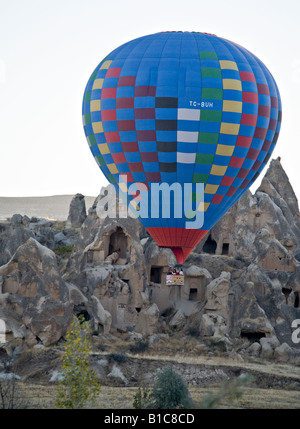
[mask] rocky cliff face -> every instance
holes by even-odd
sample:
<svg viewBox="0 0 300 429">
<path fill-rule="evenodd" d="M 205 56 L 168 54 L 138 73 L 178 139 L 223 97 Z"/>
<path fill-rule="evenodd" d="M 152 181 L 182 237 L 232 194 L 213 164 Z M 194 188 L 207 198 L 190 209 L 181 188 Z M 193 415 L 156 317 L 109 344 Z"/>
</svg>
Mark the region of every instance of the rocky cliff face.
<svg viewBox="0 0 300 429">
<path fill-rule="evenodd" d="M 200 244 L 197 249 L 199 253 L 207 251 L 216 256 L 223 255 L 236 261 L 243 261 L 242 269 L 233 270 L 231 280 L 231 290 L 234 294 L 230 326 L 232 335 L 262 333 L 268 336 L 277 336 L 280 341 L 285 341 L 291 346 L 295 346 L 291 338 L 291 324 L 292 320 L 299 318 L 300 272 L 300 262 L 299 247 L 300 230 L 298 202 L 287 176 L 282 167 L 279 159 L 272 161 L 268 170 L 260 186 L 254 195 L 248 191 L 238 202 L 210 232 L 208 239 Z M 252 317 L 245 317 L 246 311 L 241 303 L 255 303 L 256 311 L 251 311 Z M 255 313 L 260 314 L 260 322 L 255 322 Z"/>
<path fill-rule="evenodd" d="M 300 318 L 300 218 L 297 199 L 278 158 L 272 161 L 260 186 L 253 196 L 249 190 L 197 246 L 184 264 L 185 280 L 183 285 L 167 285 L 166 280 L 168 266 L 177 262 L 169 249 L 159 249 L 136 219 L 123 217 L 124 209 L 121 203 L 115 219 L 105 216 L 106 204 L 99 205 L 105 196 L 105 190 L 99 195 L 86 215 L 84 200 L 80 194 L 76 195 L 70 206 L 70 213 L 66 226 L 15 215 L 9 223 L 0 225 L 0 319 L 4 320 L 12 346 L 14 341 L 31 346 L 39 342 L 49 346 L 63 337 L 73 312 L 83 314 L 92 322 L 94 330 L 106 334 L 110 331 L 133 332 L 150 335 L 161 330 L 179 330 L 196 333 L 201 338 L 221 338 L 229 345 L 241 338 L 249 339 L 246 353 L 300 362 L 300 344 L 292 339 L 292 323 Z"/>
<path fill-rule="evenodd" d="M 55 254 L 49 249 L 39 243 L 33 238 L 29 238 L 24 244 L 20 245 L 14 255 L 7 264 L 0 267 L 0 316 L 6 323 L 8 337 L 24 339 L 27 345 L 35 345 L 38 338 L 45 345 L 49 345 L 58 341 L 65 333 L 72 314 L 72 305 L 68 298 L 68 288 L 59 273 Z"/>
</svg>

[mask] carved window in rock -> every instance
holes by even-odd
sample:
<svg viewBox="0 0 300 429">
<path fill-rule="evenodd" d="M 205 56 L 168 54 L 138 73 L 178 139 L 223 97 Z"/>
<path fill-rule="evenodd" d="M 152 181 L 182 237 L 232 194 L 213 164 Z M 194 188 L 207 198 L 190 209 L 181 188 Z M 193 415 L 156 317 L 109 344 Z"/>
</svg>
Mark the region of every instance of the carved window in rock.
<svg viewBox="0 0 300 429">
<path fill-rule="evenodd" d="M 224 242 L 222 246 L 222 255 L 228 255 L 229 253 L 229 244 L 228 242 Z"/>
<path fill-rule="evenodd" d="M 190 288 L 189 293 L 189 300 L 192 301 L 196 301 L 198 298 L 198 289 L 196 288 Z"/>
<path fill-rule="evenodd" d="M 127 259 L 128 255 L 128 238 L 121 227 L 118 227 L 116 231 L 111 234 L 110 238 L 108 251 L 108 255 L 110 255 L 115 252 L 119 252 L 119 258 L 122 258 Z"/>
<path fill-rule="evenodd" d="M 151 266 L 150 275 L 150 280 L 151 282 L 160 284 L 162 280 L 162 267 L 156 266 Z"/>
</svg>

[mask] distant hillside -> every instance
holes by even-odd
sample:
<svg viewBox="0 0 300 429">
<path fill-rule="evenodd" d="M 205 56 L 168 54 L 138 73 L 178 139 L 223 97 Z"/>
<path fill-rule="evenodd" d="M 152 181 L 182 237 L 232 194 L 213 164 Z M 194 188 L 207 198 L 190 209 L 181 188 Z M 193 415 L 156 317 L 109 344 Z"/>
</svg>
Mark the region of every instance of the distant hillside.
<svg viewBox="0 0 300 429">
<path fill-rule="evenodd" d="M 66 220 L 68 216 L 70 203 L 74 195 L 55 195 L 57 196 L 33 197 L 0 197 L 0 220 L 6 219 L 17 213 L 23 215 L 27 215 L 28 217 L 49 218 L 49 219 Z M 96 197 L 86 196 L 85 201 L 87 210 L 91 207 Z"/>
</svg>

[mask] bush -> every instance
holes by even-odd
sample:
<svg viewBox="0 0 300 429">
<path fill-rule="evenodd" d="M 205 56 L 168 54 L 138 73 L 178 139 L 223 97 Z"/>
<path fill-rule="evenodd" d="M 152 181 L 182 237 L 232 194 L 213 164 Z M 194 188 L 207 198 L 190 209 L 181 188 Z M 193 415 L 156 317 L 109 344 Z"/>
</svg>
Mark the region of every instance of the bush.
<svg viewBox="0 0 300 429">
<path fill-rule="evenodd" d="M 217 392 L 213 393 L 209 393 L 203 400 L 199 408 L 202 409 L 210 409 L 217 408 L 225 400 L 234 402 L 234 399 L 242 397 L 243 392 L 243 388 L 251 384 L 252 380 L 250 375 L 246 374 L 241 374 L 239 377 L 227 380 L 221 384 Z"/>
<path fill-rule="evenodd" d="M 110 353 L 108 357 L 109 362 L 114 361 L 119 363 L 123 363 L 127 361 L 127 356 L 123 353 Z"/>
<path fill-rule="evenodd" d="M 148 341 L 138 340 L 133 343 L 135 344 L 129 346 L 129 351 L 132 353 L 142 353 L 148 350 L 149 346 L 149 345 Z"/>
<path fill-rule="evenodd" d="M 214 351 L 222 353 L 225 353 L 227 350 L 226 342 L 222 339 L 215 338 L 217 339 L 212 338 L 208 341 L 209 343 L 208 345 L 213 348 Z"/>
<path fill-rule="evenodd" d="M 65 245 L 60 245 L 62 246 L 57 246 L 55 249 L 55 251 L 58 255 L 63 256 L 72 253 L 73 249 L 74 249 L 74 245 L 67 246 Z"/>
<path fill-rule="evenodd" d="M 161 370 L 158 374 L 157 379 L 153 387 L 152 392 L 149 393 L 149 390 L 143 390 L 139 389 L 135 397 L 133 405 L 136 408 L 168 409 L 188 409 L 193 407 L 193 402 L 184 379 L 170 366 Z"/>
<path fill-rule="evenodd" d="M 161 370 L 158 374 L 157 379 L 154 385 L 152 395 L 153 393 L 153 408 L 159 409 L 192 408 L 193 402 L 191 398 L 186 384 L 183 378 L 170 366 Z"/>
<path fill-rule="evenodd" d="M 146 388 L 141 388 L 139 387 L 137 392 L 134 397 L 133 407 L 136 409 L 141 409 L 150 408 L 152 396 L 153 396 L 148 387 Z"/>
<path fill-rule="evenodd" d="M 2 373 L 0 379 L 0 409 L 15 409 L 26 408 L 27 404 L 22 397 L 20 387 L 19 377 L 12 373 Z"/>
</svg>

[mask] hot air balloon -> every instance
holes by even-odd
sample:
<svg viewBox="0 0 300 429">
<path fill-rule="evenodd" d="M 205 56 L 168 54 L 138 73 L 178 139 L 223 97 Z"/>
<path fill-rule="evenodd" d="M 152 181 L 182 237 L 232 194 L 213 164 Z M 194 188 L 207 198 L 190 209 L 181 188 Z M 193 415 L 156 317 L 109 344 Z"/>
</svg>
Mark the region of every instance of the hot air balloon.
<svg viewBox="0 0 300 429">
<path fill-rule="evenodd" d="M 264 64 L 254 55 L 244 48 L 230 41 L 211 34 L 194 32 L 163 32 L 137 38 L 117 48 L 101 61 L 92 74 L 86 86 L 83 101 L 83 121 L 85 134 L 92 154 L 106 177 L 126 199 L 128 206 L 135 210 L 140 221 L 159 246 L 171 248 L 181 265 L 193 249 L 222 216 L 227 212 L 253 183 L 266 165 L 277 142 L 281 121 L 281 100 L 275 80 Z"/>
</svg>

